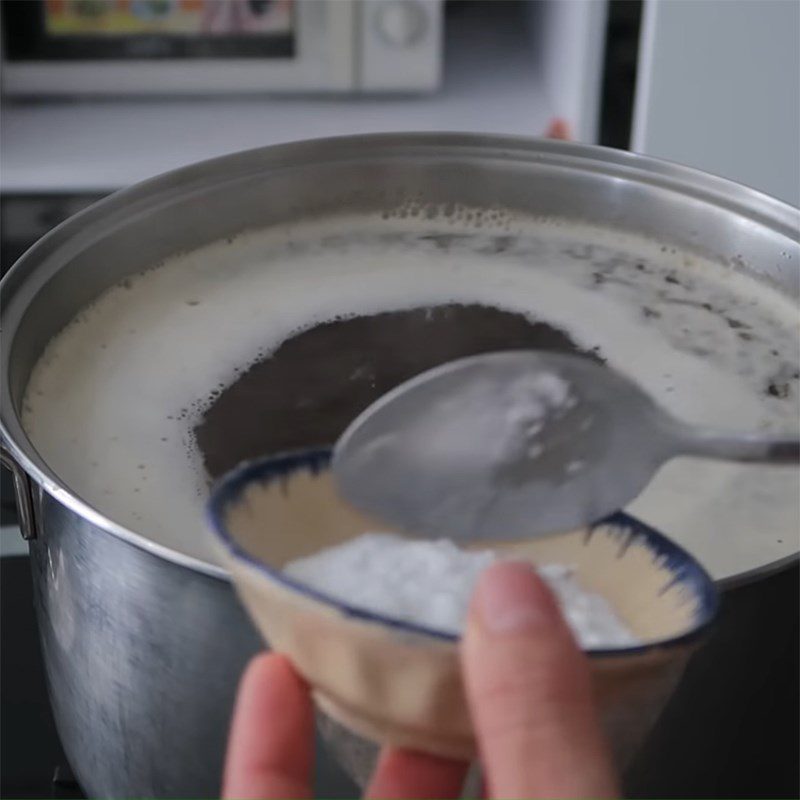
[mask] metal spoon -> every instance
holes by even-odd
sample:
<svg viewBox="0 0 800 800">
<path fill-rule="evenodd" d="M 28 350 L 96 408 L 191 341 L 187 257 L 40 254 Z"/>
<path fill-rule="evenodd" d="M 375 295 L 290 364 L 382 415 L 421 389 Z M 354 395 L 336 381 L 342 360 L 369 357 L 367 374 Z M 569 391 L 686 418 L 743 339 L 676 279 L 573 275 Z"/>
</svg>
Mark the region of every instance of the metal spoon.
<svg viewBox="0 0 800 800">
<path fill-rule="evenodd" d="M 678 455 L 772 464 L 796 464 L 800 459 L 800 439 L 725 432 L 690 426 L 672 417 L 629 379 L 587 358 L 532 351 L 517 351 L 482 355 L 451 362 L 422 374 L 394 389 L 363 412 L 342 435 L 334 449 L 333 470 L 339 490 L 352 504 L 386 522 L 417 535 L 457 539 L 518 539 L 577 529 L 625 506 L 644 489 L 660 465 Z"/>
</svg>

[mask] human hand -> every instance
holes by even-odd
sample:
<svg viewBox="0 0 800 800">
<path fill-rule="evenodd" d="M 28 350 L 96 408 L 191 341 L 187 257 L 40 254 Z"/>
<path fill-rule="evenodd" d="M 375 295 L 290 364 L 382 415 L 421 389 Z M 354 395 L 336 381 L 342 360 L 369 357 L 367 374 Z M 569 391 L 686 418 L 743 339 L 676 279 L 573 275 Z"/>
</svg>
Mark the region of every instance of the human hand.
<svg viewBox="0 0 800 800">
<path fill-rule="evenodd" d="M 587 659 L 577 646 L 550 591 L 529 565 L 504 561 L 489 568 L 478 581 L 460 650 L 465 688 L 474 724 L 489 798 L 615 797 L 618 787 L 597 718 Z M 224 798 L 311 798 L 311 772 L 313 760 L 313 709 L 308 688 L 284 656 L 269 653 L 253 659 L 241 682 L 230 736 L 223 788 Z M 467 764 L 397 748 L 385 747 L 366 793 L 367 798 L 459 798 Z"/>
<path fill-rule="evenodd" d="M 547 138 L 566 141 L 572 140 L 571 130 L 569 124 L 562 118 L 553 118 L 549 124 L 544 135 Z"/>
</svg>

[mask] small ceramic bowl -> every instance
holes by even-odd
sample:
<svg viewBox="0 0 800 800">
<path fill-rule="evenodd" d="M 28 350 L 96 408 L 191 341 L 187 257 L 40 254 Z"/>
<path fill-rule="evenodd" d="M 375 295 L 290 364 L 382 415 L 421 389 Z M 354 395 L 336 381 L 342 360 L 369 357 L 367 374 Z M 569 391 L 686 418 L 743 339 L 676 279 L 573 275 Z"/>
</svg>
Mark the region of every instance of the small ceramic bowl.
<svg viewBox="0 0 800 800">
<path fill-rule="evenodd" d="M 374 742 L 405 746 L 440 755 L 470 760 L 475 754 L 475 743 L 459 671 L 455 635 L 350 606 L 282 574 L 283 564 L 368 531 L 390 530 L 387 526 L 366 517 L 338 497 L 329 468 L 330 451 L 320 450 L 283 455 L 247 463 L 223 478 L 212 493 L 207 514 L 241 599 L 272 649 L 286 653 L 312 688 L 318 706 L 337 723 Z M 688 655 L 717 613 L 718 597 L 712 579 L 689 554 L 649 527 L 620 512 L 589 529 L 542 539 L 491 546 L 539 564 L 556 562 L 575 566 L 580 584 L 605 596 L 642 643 L 635 646 L 588 651 L 603 719 L 619 761 L 626 762 L 662 708 L 679 677 Z"/>
</svg>

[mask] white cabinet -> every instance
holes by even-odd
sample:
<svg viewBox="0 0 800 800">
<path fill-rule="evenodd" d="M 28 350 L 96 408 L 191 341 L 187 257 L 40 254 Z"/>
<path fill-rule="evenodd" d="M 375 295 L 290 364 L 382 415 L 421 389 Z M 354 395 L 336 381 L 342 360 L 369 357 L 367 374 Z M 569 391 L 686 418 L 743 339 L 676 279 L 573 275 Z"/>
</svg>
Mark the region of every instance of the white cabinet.
<svg viewBox="0 0 800 800">
<path fill-rule="evenodd" d="M 795 205 L 800 205 L 800 1 L 790 0 L 645 0 L 643 18 L 631 149 L 704 169 L 762 190 Z"/>
</svg>

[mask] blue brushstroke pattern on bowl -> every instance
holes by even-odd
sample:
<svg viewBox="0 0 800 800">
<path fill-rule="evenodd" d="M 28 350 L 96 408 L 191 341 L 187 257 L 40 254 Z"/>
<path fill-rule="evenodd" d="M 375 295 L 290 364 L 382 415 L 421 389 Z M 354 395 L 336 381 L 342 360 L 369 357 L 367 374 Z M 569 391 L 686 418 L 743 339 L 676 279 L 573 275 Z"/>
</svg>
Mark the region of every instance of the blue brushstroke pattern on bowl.
<svg viewBox="0 0 800 800">
<path fill-rule="evenodd" d="M 333 607 L 346 616 L 403 631 L 455 642 L 458 637 L 453 634 L 351 605 L 290 577 L 278 566 L 255 554 L 240 542 L 228 524 L 228 512 L 239 503 L 248 488 L 257 485 L 267 487 L 279 484 L 285 492 L 293 476 L 302 473 L 318 476 L 330 470 L 331 449 L 321 448 L 279 454 L 245 462 L 218 481 L 213 488 L 207 506 L 207 518 L 213 531 L 229 554 L 260 571 L 266 578 L 303 595 Z M 598 529 L 619 540 L 619 558 L 623 558 L 631 547 L 644 545 L 661 568 L 669 571 L 670 579 L 661 586 L 661 593 L 679 586 L 693 601 L 693 624 L 684 632 L 667 640 L 647 641 L 641 644 L 610 648 L 591 648 L 586 651 L 591 657 L 641 653 L 651 648 L 689 644 L 703 635 L 717 613 L 719 602 L 718 592 L 711 577 L 691 555 L 661 533 L 625 513 L 620 511 L 596 523 L 586 531 L 584 540 L 588 546 Z"/>
</svg>

